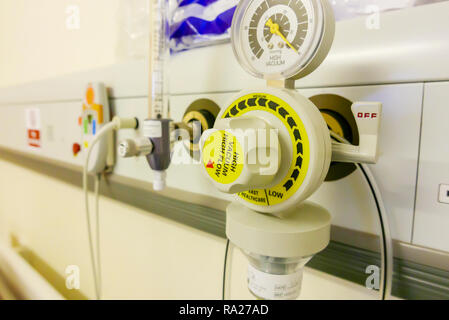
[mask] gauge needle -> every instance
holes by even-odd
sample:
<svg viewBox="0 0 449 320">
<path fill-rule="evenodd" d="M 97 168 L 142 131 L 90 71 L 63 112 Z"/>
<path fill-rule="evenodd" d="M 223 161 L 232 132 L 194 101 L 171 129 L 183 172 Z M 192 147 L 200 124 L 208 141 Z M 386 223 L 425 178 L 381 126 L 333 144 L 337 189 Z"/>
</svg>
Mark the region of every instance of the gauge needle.
<svg viewBox="0 0 449 320">
<path fill-rule="evenodd" d="M 270 32 L 277 35 L 292 49 L 297 53 L 299 52 L 293 46 L 285 37 L 280 31 L 279 25 L 278 24 L 273 22 L 271 18 L 266 22 L 266 27 L 267 25 L 270 29 Z"/>
</svg>

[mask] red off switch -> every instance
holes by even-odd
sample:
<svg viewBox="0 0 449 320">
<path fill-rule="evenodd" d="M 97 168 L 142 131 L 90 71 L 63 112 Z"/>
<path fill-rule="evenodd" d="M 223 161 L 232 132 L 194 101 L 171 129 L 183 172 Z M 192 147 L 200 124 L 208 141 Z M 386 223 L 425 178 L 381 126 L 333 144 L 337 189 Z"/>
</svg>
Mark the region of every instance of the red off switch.
<svg viewBox="0 0 449 320">
<path fill-rule="evenodd" d="M 81 151 L 81 147 L 80 144 L 76 143 L 74 143 L 72 147 L 73 155 L 75 156 Z"/>
</svg>

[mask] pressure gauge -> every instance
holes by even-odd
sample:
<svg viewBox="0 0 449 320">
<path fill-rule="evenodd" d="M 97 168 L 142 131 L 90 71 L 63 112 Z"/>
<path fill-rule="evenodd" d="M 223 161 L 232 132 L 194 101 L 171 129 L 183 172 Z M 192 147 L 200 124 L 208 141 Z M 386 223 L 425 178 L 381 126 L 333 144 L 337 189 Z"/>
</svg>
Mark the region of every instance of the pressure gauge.
<svg viewBox="0 0 449 320">
<path fill-rule="evenodd" d="M 303 77 L 315 70 L 327 56 L 333 40 L 335 27 L 335 22 L 332 10 L 327 0 L 242 0 L 236 10 L 233 21 L 232 30 L 232 43 L 235 55 L 244 69 L 252 75 L 266 80 L 297 79 Z"/>
</svg>

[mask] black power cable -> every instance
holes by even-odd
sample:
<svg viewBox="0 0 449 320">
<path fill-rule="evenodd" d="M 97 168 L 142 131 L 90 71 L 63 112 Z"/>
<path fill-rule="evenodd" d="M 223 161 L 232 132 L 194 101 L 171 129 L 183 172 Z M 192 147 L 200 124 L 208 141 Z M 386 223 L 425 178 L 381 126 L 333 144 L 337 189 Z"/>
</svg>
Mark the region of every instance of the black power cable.
<svg viewBox="0 0 449 320">
<path fill-rule="evenodd" d="M 365 170 L 361 164 L 355 164 L 361 171 L 366 181 L 370 188 L 373 198 L 375 202 L 378 213 L 379 222 L 381 229 L 381 233 L 382 233 L 381 237 L 383 249 L 383 252 L 387 252 L 386 234 L 385 229 L 385 224 L 382 217 L 379 201 L 377 197 L 373 186 Z M 383 261 L 382 270 L 383 275 L 382 280 L 382 285 L 380 286 L 381 294 L 381 299 L 384 300 L 386 299 L 386 294 L 387 282 L 388 270 L 386 266 L 388 265 L 388 256 L 389 255 L 385 254 L 385 261 Z"/>
<path fill-rule="evenodd" d="M 381 240 L 382 274 L 380 286 L 380 296 L 383 301 L 390 297 L 392 287 L 393 265 L 394 261 L 393 254 L 392 242 L 390 234 L 387 215 L 381 197 L 380 191 L 368 167 L 363 164 L 357 163 L 356 165 L 361 171 L 369 187 L 376 205 L 379 220 L 379 224 L 381 228 Z M 335 140 L 342 143 L 349 144 L 351 143 L 334 132 L 330 130 L 331 137 Z"/>
<path fill-rule="evenodd" d="M 223 275 L 222 294 L 222 300 L 225 300 L 226 282 L 227 267 L 228 253 L 229 251 L 230 241 L 231 240 L 227 239 L 225 252 L 224 261 Z"/>
</svg>

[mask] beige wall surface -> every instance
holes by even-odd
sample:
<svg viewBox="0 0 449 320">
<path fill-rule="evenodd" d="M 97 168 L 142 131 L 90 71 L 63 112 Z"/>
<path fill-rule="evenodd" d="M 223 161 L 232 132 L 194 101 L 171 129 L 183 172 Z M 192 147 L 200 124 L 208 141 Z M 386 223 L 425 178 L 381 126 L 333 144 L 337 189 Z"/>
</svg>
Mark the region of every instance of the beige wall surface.
<svg viewBox="0 0 449 320">
<path fill-rule="evenodd" d="M 129 299 L 221 299 L 223 263 L 225 240 L 111 199 L 100 198 L 101 261 L 103 280 L 103 298 Z M 114 63 L 121 59 L 117 54 L 117 23 L 115 18 L 120 4 L 118 0 L 0 0 L 0 87 L 37 80 Z M 57 276 L 52 279 L 64 279 L 67 266 L 75 265 L 80 267 L 81 293 L 92 299 L 94 294 L 88 247 L 82 189 L 2 159 L 0 154 L 0 240 L 8 243 L 12 236 L 47 265 L 47 276 L 51 279 L 49 268 Z M 373 299 L 377 294 L 364 288 L 313 270 L 306 269 L 304 280 L 302 299 Z M 231 266 L 230 298 L 252 298 L 246 287 L 246 273 L 247 261 L 238 250 L 234 250 Z M 67 8 L 73 5 L 80 6 L 80 29 L 68 30 L 66 26 Z"/>
<path fill-rule="evenodd" d="M 8 85 L 48 78 L 54 76 L 111 64 L 117 61 L 117 27 L 119 0 L 1 0 L 0 8 L 0 86 Z"/>
</svg>

